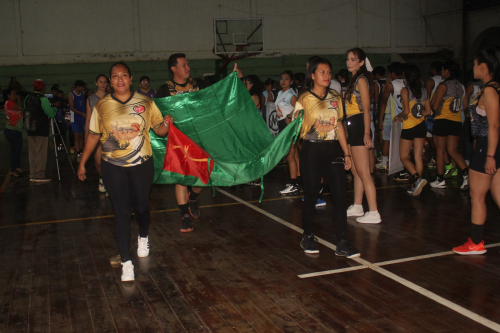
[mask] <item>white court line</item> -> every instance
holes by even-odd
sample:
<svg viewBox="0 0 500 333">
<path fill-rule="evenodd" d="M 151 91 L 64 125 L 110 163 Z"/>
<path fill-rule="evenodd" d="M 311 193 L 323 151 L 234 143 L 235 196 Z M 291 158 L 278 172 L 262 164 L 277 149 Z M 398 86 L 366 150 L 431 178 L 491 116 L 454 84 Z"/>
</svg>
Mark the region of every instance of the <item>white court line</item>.
<svg viewBox="0 0 500 333">
<path fill-rule="evenodd" d="M 455 252 L 451 251 L 447 251 L 443 252 L 424 255 L 404 258 L 387 261 L 372 264 L 378 267 L 388 265 L 395 264 L 412 261 L 443 256 L 449 255 L 456 254 Z M 361 266 L 353 266 L 355 267 L 343 268 L 339 269 L 322 271 L 305 274 L 297 275 L 301 278 L 307 278 L 334 274 L 363 269 L 369 267 Z M 484 246 L 488 248 L 496 247 L 500 246 L 500 243 L 495 243 Z"/>
<path fill-rule="evenodd" d="M 369 262 L 361 258 L 350 258 L 363 266 L 352 267 L 351 270 L 366 268 L 371 269 L 413 290 L 422 295 L 467 317 L 472 320 L 500 333 L 500 324 L 494 322 L 477 314 L 454 303 L 434 293 L 411 282 L 395 274 L 390 272 L 383 268 Z M 214 188 L 219 192 L 237 201 L 286 226 L 302 234 L 304 230 L 278 217 L 235 196 L 225 191 L 218 188 Z M 332 244 L 318 237 L 317 236 L 318 242 L 331 249 L 335 250 L 336 246 Z"/>
</svg>

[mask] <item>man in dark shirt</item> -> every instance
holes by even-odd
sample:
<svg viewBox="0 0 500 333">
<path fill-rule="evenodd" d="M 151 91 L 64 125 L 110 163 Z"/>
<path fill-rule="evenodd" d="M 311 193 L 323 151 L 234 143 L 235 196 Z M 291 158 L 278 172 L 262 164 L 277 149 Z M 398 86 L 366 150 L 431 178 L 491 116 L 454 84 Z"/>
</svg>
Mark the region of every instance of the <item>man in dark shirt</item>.
<svg viewBox="0 0 500 333">
<path fill-rule="evenodd" d="M 200 90 L 200 84 L 194 79 L 190 77 L 190 69 L 188 61 L 186 58 L 185 54 L 177 53 L 170 56 L 168 60 L 168 66 L 170 71 L 173 75 L 173 79 L 168 81 L 159 88 L 156 93 L 156 98 L 171 96 Z M 198 194 L 202 191 L 202 187 L 193 187 L 188 189 L 187 186 L 176 184 L 175 193 L 182 220 L 181 228 L 181 232 L 189 232 L 193 230 L 192 217 L 197 219 L 200 215 L 199 202 Z"/>
</svg>

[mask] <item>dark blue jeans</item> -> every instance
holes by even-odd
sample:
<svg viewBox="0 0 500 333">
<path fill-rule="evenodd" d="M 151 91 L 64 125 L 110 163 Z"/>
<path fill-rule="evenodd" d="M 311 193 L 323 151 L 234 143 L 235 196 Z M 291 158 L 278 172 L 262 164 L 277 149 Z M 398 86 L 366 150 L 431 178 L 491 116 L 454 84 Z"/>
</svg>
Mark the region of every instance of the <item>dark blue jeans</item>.
<svg viewBox="0 0 500 333">
<path fill-rule="evenodd" d="M 16 169 L 21 167 L 21 162 L 22 140 L 22 131 L 13 130 L 6 128 L 4 130 L 4 135 L 10 145 L 11 149 L 11 172 L 16 172 Z"/>
</svg>

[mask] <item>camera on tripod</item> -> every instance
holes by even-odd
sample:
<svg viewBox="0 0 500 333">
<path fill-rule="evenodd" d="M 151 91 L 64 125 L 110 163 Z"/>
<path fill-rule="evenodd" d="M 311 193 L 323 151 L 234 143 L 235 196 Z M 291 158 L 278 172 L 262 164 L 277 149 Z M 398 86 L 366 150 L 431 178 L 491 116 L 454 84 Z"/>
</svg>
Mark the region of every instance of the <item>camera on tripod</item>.
<svg viewBox="0 0 500 333">
<path fill-rule="evenodd" d="M 49 101 L 52 106 L 56 106 L 54 105 L 58 102 L 60 102 L 60 104 L 64 104 L 64 99 L 57 96 L 55 96 L 52 94 L 44 94 L 44 95 Z"/>
</svg>

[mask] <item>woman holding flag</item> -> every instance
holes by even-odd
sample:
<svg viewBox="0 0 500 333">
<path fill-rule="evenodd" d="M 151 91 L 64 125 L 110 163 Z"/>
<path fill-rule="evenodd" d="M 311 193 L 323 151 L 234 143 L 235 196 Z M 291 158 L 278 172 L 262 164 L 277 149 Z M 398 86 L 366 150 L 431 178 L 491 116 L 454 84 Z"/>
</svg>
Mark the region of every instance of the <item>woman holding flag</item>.
<svg viewBox="0 0 500 333">
<path fill-rule="evenodd" d="M 85 180 L 86 174 L 85 164 L 98 142 L 102 143 L 102 158 L 101 167 L 103 180 L 112 201 L 115 213 L 115 232 L 122 263 L 122 281 L 134 281 L 134 269 L 129 252 L 131 207 L 132 205 L 139 228 L 139 232 L 137 253 L 138 257 L 145 257 L 149 254 L 148 231 L 150 218 L 149 205 L 149 197 L 154 175 L 154 168 L 149 133 L 150 128 L 159 136 L 164 136 L 168 133 L 169 121 L 173 123 L 173 118 L 169 115 L 162 117 L 161 112 L 149 97 L 136 93 L 131 92 L 132 77 L 129 66 L 119 61 L 110 68 L 110 80 L 113 92 L 99 100 L 93 107 L 88 136 L 78 170 L 78 176 L 81 181 Z"/>
<path fill-rule="evenodd" d="M 322 177 L 326 180 L 332 193 L 333 208 L 337 242 L 336 255 L 343 256 L 350 258 L 361 256 L 355 247 L 350 245 L 347 238 L 346 185 L 345 171 L 351 168 L 351 157 L 348 152 L 348 146 L 342 122 L 344 115 L 341 96 L 336 91 L 329 89 L 331 78 L 331 63 L 326 59 L 317 57 L 309 64 L 302 92 L 295 105 L 294 114 L 295 119 L 303 109 L 303 122 L 299 137 L 303 139 L 300 161 L 305 193 L 303 212 L 303 225 L 304 231 L 300 245 L 306 253 L 319 253 L 313 232 L 313 227 L 315 206 L 321 186 Z"/>
</svg>

